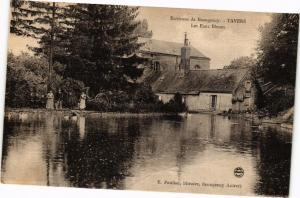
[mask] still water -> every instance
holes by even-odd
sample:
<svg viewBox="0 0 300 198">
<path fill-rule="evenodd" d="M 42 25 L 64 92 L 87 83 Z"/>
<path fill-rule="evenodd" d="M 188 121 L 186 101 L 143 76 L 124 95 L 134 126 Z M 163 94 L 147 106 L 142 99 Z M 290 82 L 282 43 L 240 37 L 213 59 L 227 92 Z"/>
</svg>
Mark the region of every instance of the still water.
<svg viewBox="0 0 300 198">
<path fill-rule="evenodd" d="M 170 116 L 157 117 L 153 116 L 131 116 L 119 115 L 102 116 L 98 114 L 91 114 L 79 117 L 72 117 L 64 115 L 60 112 L 47 112 L 15 113 L 6 113 L 4 131 L 1 176 L 1 183 L 98 188 L 184 192 L 247 195 L 288 195 L 291 151 L 291 134 L 274 128 L 265 128 L 261 129 L 251 126 L 251 123 L 240 118 L 229 118 L 220 116 L 197 114 L 193 114 L 186 118 Z M 240 166 L 244 171 L 244 176 L 236 177 L 233 170 Z"/>
</svg>

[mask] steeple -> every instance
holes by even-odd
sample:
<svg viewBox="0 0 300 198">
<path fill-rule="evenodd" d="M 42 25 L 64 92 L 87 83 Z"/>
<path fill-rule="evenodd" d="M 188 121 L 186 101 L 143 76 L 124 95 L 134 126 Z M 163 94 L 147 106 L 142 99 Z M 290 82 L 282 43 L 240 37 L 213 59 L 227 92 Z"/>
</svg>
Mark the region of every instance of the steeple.
<svg viewBox="0 0 300 198">
<path fill-rule="evenodd" d="M 185 32 L 184 37 L 184 46 L 189 46 L 189 42 L 187 36 L 187 32 Z"/>
<path fill-rule="evenodd" d="M 184 38 L 184 44 L 182 48 L 181 49 L 181 57 L 180 70 L 184 72 L 185 74 L 189 72 L 190 68 L 190 59 L 191 49 L 189 45 L 189 42 L 187 37 L 187 33 L 185 31 Z"/>
</svg>

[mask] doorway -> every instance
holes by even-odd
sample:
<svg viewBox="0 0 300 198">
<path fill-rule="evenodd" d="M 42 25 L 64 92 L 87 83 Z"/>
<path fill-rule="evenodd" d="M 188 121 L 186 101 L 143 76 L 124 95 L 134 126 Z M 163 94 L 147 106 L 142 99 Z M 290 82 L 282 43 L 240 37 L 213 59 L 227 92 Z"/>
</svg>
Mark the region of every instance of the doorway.
<svg viewBox="0 0 300 198">
<path fill-rule="evenodd" d="M 211 108 L 212 110 L 216 110 L 217 102 L 217 95 L 211 95 Z"/>
</svg>

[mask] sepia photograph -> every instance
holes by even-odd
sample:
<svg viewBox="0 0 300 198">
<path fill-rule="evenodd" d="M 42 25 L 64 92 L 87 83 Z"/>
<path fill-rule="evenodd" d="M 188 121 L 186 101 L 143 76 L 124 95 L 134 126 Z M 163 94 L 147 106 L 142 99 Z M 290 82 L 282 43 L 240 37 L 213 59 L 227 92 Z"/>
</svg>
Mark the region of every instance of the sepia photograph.
<svg viewBox="0 0 300 198">
<path fill-rule="evenodd" d="M 1 183 L 61 187 L 188 193 L 248 196 L 289 197 L 293 132 L 299 20 L 299 14 L 289 13 L 254 12 L 119 5 L 18 0 L 10 0 L 10 24 L 9 28 L 1 170 Z"/>
</svg>

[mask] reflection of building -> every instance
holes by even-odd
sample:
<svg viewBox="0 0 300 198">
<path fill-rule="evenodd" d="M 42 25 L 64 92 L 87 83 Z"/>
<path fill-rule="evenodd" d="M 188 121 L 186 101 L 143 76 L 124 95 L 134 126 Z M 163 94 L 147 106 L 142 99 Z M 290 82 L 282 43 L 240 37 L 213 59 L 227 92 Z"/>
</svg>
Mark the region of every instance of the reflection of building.
<svg viewBox="0 0 300 198">
<path fill-rule="evenodd" d="M 255 90 L 252 82 L 250 79 L 250 72 L 249 68 L 242 67 L 237 69 L 209 69 L 209 58 L 205 57 L 202 57 L 199 69 L 195 69 L 194 54 L 199 52 L 194 48 L 190 46 L 186 35 L 185 34 L 184 44 L 182 45 L 176 45 L 176 50 L 174 49 L 175 45 L 168 45 L 163 42 L 152 42 L 152 48 L 147 53 L 152 57 L 152 61 L 157 59 L 157 55 L 159 55 L 159 64 L 168 65 L 162 69 L 155 63 L 145 72 L 144 81 L 150 83 L 154 92 L 159 96 L 159 99 L 165 103 L 172 99 L 176 93 L 180 93 L 190 112 L 191 111 L 226 111 L 230 110 L 237 111 L 241 111 L 252 110 L 254 107 Z M 170 58 L 166 58 L 165 54 L 173 52 L 174 52 L 174 56 L 170 54 Z M 164 59 L 160 57 L 164 55 Z M 179 49 L 181 47 L 181 53 Z"/>
</svg>

